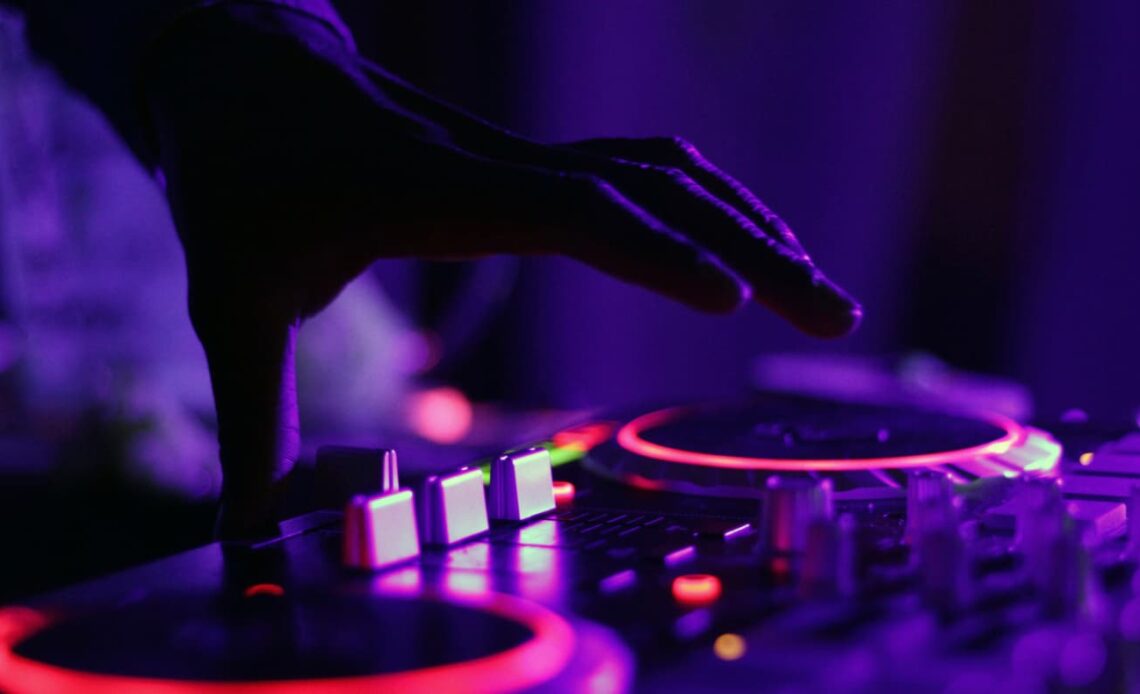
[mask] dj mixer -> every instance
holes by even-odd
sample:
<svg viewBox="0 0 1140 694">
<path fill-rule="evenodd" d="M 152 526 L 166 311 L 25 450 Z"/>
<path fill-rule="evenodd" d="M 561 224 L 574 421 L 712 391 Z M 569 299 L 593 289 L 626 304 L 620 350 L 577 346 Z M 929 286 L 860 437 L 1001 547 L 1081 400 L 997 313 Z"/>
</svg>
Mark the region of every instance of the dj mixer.
<svg viewBox="0 0 1140 694">
<path fill-rule="evenodd" d="M 390 450 L 326 448 L 318 456 L 314 489 L 324 508 L 282 523 L 279 537 L 211 545 L 28 601 L 0 611 L 0 689 L 13 692 L 587 691 L 971 692 L 1134 691 L 1140 689 L 1140 581 L 1133 581 L 1140 539 L 1140 431 L 1098 429 L 1079 421 L 1041 430 L 1001 416 L 909 404 L 842 401 L 782 394 L 753 394 L 742 399 L 611 414 L 456 470 L 418 476 Z"/>
</svg>

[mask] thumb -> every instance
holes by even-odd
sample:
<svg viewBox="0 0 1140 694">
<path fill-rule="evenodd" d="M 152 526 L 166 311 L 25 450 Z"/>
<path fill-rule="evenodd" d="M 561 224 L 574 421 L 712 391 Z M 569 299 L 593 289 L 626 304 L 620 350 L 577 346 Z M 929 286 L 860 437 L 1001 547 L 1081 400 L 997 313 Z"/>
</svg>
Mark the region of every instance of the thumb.
<svg viewBox="0 0 1140 694">
<path fill-rule="evenodd" d="M 294 313 L 280 310 L 269 294 L 252 291 L 239 283 L 221 287 L 212 281 L 206 289 L 191 273 L 190 318 L 206 353 L 217 414 L 219 451 L 223 475 L 221 509 L 216 530 L 219 539 L 247 539 L 276 535 L 278 514 L 284 494 L 285 479 L 299 456 L 300 443 L 295 371 L 295 348 L 299 321 Z"/>
</svg>

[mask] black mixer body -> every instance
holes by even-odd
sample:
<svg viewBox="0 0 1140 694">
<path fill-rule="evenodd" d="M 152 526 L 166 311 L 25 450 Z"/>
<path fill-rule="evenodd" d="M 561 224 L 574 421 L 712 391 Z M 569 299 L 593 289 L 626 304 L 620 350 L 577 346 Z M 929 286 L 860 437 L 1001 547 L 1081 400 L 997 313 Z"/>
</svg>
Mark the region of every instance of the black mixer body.
<svg viewBox="0 0 1140 694">
<path fill-rule="evenodd" d="M 1140 686 L 1140 603 L 1131 580 L 1140 548 L 1129 541 L 1134 483 L 1140 482 L 1140 436 L 1071 423 L 1045 431 L 992 415 L 759 394 L 739 401 L 610 414 L 455 473 L 396 481 L 392 455 L 376 463 L 376 478 L 320 510 L 284 522 L 279 538 L 214 544 L 6 608 L 0 614 L 0 682 L 6 691 L 781 691 L 1128 691 Z M 326 464 L 325 476 L 361 466 Z"/>
</svg>

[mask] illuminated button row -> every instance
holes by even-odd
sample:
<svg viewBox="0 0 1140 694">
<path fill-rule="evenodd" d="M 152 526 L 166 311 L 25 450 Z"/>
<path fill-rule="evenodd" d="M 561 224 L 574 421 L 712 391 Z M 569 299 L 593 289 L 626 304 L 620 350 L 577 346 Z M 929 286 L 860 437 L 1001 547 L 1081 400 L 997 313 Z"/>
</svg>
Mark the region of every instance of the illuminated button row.
<svg viewBox="0 0 1140 694">
<path fill-rule="evenodd" d="M 525 520 L 555 508 L 555 497 L 549 452 L 536 448 L 502 456 L 492 464 L 489 505 L 484 493 L 481 472 L 477 469 L 463 469 L 457 472 L 428 478 L 423 487 L 423 497 L 418 509 L 412 489 L 398 489 L 395 452 L 386 450 L 381 456 L 368 451 L 370 459 L 383 461 L 381 494 L 353 496 L 345 507 L 342 556 L 345 566 L 373 570 L 383 568 L 419 556 L 421 544 L 447 546 L 484 533 L 489 529 L 489 518 L 518 521 Z M 346 449 L 335 449 L 336 456 L 347 456 Z"/>
</svg>

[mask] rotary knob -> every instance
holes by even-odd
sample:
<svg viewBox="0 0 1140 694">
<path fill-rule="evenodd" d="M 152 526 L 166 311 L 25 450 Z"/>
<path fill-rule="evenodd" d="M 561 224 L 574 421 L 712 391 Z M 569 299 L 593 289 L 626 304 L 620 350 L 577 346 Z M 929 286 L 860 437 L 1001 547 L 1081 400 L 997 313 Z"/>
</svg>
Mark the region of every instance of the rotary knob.
<svg viewBox="0 0 1140 694">
<path fill-rule="evenodd" d="M 968 569 L 967 547 L 961 534 L 960 514 L 961 500 L 955 493 L 951 479 L 946 474 L 932 470 L 913 471 L 908 477 L 907 524 L 904 539 L 910 546 L 910 562 L 917 570 L 926 603 L 937 610 L 945 613 L 953 610 L 965 600 L 971 585 Z"/>
<path fill-rule="evenodd" d="M 1016 510 L 1016 542 L 1025 552 L 1031 552 L 1040 537 L 1058 532 L 1063 521 L 1065 506 L 1060 480 L 1056 478 L 1025 478 L 1020 480 L 1015 496 Z"/>
<path fill-rule="evenodd" d="M 1134 484 L 1131 488 L 1126 507 L 1127 543 L 1124 549 L 1122 558 L 1140 564 L 1140 485 Z"/>
<path fill-rule="evenodd" d="M 952 481 L 946 473 L 925 469 L 912 472 L 907 476 L 907 511 L 904 541 L 913 547 L 917 545 L 924 527 L 940 523 L 943 517 L 953 503 L 954 493 Z M 931 513 L 937 517 L 931 518 Z"/>
<path fill-rule="evenodd" d="M 763 499 L 760 526 L 765 549 L 777 553 L 801 553 L 805 548 L 810 524 L 817 519 L 831 519 L 833 511 L 831 480 L 818 481 L 809 477 L 773 476 L 767 480 Z"/>
<path fill-rule="evenodd" d="M 1068 618 L 1102 609 L 1099 583 L 1091 567 L 1090 550 L 1094 548 L 1097 537 L 1088 523 L 1073 518 L 1063 496 L 1060 479 L 1030 479 L 1023 481 L 1018 492 L 1017 547 L 1022 553 L 1027 576 L 1041 602 L 1044 613 L 1051 617 Z M 1135 506 L 1135 501 L 1130 501 L 1130 506 Z"/>
<path fill-rule="evenodd" d="M 1105 600 L 1100 583 L 1092 566 L 1091 552 L 1095 543 L 1095 535 L 1086 524 L 1066 516 L 1060 528 L 1039 546 L 1041 555 L 1035 563 L 1040 567 L 1039 578 L 1046 575 L 1049 580 L 1038 580 L 1035 584 L 1043 612 L 1048 616 L 1056 618 L 1092 617 L 1098 621 L 1104 618 Z"/>
<path fill-rule="evenodd" d="M 1055 584 L 1054 571 L 1057 561 L 1055 556 L 1067 542 L 1064 537 L 1068 520 L 1059 480 L 1053 479 L 1029 479 L 1021 481 L 1015 499 L 1016 509 L 1016 545 L 1023 557 L 1027 576 L 1036 589 L 1043 592 L 1051 590 Z"/>
<path fill-rule="evenodd" d="M 911 557 L 915 562 L 920 583 L 920 591 L 925 603 L 939 613 L 945 615 L 953 613 L 968 601 L 972 585 L 970 571 L 969 548 L 963 536 L 963 528 L 959 522 L 958 506 L 952 500 L 936 497 L 923 501 L 918 509 L 922 522 L 917 531 L 914 545 L 918 552 Z"/>
<path fill-rule="evenodd" d="M 855 538 L 856 520 L 849 514 L 844 514 L 837 520 L 821 517 L 815 519 L 809 523 L 800 576 L 799 593 L 806 598 L 828 598 L 849 597 L 855 593 L 855 578 L 856 552 Z"/>
</svg>

